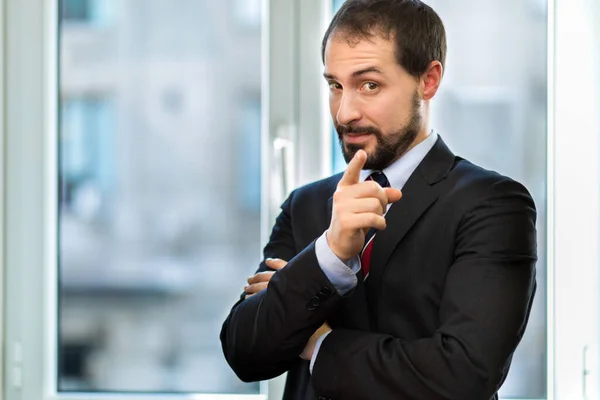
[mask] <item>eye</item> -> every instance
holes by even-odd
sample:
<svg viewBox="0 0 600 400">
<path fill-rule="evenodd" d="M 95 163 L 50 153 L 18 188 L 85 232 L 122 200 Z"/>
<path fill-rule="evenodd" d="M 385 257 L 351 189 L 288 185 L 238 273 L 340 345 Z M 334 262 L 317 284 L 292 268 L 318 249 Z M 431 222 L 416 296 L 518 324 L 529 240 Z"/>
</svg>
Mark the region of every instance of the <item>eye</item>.
<svg viewBox="0 0 600 400">
<path fill-rule="evenodd" d="M 368 92 L 372 92 L 378 89 L 379 87 L 379 85 L 377 83 L 373 82 L 365 82 L 363 85 L 363 89 Z"/>
<path fill-rule="evenodd" d="M 330 90 L 339 90 L 341 89 L 341 85 L 339 83 L 332 81 L 328 83 Z"/>
</svg>

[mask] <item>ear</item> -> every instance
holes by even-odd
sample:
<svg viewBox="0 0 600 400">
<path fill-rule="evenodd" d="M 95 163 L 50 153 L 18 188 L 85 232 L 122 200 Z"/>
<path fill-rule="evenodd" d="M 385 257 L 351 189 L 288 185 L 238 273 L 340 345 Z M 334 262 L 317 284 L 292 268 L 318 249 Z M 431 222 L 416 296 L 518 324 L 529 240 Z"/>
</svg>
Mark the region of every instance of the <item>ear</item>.
<svg viewBox="0 0 600 400">
<path fill-rule="evenodd" d="M 426 101 L 430 100 L 434 97 L 437 92 L 441 82 L 443 74 L 443 68 L 442 64 L 438 61 L 431 62 L 426 71 L 421 77 L 421 83 L 422 99 Z"/>
</svg>

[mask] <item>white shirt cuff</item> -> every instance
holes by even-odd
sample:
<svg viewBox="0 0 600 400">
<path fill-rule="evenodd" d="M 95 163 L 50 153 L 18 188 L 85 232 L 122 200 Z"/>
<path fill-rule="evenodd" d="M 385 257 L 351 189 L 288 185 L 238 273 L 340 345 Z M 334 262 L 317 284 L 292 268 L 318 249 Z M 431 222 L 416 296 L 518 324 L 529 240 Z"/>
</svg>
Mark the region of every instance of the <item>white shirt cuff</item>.
<svg viewBox="0 0 600 400">
<path fill-rule="evenodd" d="M 357 279 L 356 274 L 361 268 L 360 258 L 357 256 L 346 262 L 344 262 L 336 256 L 328 245 L 325 231 L 317 240 L 315 244 L 315 250 L 317 259 L 322 270 L 340 295 L 344 295 L 351 290 L 357 285 Z"/>
</svg>

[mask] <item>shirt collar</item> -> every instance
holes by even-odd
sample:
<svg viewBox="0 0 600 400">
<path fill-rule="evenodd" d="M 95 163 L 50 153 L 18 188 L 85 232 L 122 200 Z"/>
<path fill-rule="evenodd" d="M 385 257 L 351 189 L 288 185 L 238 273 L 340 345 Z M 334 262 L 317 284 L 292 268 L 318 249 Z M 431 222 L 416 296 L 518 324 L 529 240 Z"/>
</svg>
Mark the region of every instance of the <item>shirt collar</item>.
<svg viewBox="0 0 600 400">
<path fill-rule="evenodd" d="M 409 178 L 427 154 L 433 147 L 439 135 L 434 131 L 432 131 L 425 140 L 418 144 L 397 160 L 382 171 L 385 174 L 393 188 L 402 189 Z M 374 170 L 362 170 L 360 176 L 360 180 L 364 181 Z"/>
</svg>

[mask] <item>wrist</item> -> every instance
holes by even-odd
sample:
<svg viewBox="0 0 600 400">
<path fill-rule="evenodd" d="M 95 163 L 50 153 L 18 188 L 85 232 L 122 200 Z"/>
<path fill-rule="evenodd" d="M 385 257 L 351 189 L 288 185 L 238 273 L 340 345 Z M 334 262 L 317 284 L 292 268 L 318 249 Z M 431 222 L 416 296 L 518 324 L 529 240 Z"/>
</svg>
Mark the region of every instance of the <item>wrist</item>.
<svg viewBox="0 0 600 400">
<path fill-rule="evenodd" d="M 348 255 L 344 252 L 339 249 L 339 246 L 336 245 L 337 241 L 332 238 L 328 229 L 325 236 L 327 243 L 327 244 L 336 257 L 341 260 L 341 261 L 346 263 L 348 261 L 353 257 L 352 255 Z"/>
</svg>

